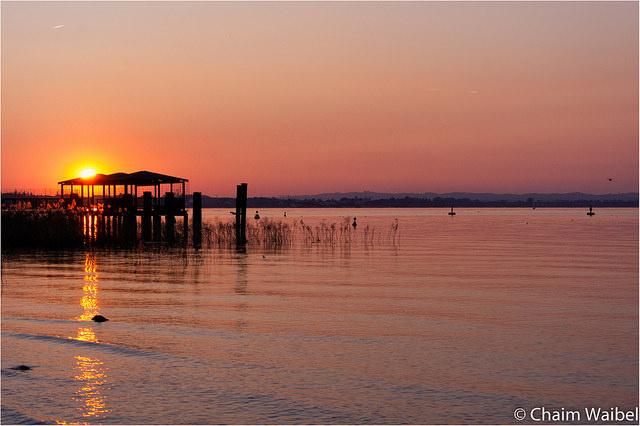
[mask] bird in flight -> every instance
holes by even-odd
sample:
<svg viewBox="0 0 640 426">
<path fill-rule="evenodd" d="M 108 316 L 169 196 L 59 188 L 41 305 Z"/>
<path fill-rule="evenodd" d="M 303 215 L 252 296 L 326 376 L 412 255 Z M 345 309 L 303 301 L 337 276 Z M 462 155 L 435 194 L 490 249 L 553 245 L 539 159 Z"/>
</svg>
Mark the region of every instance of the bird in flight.
<svg viewBox="0 0 640 426">
<path fill-rule="evenodd" d="M 614 182 L 614 178 L 608 178 L 608 181 L 612 182 L 613 180 Z"/>
</svg>

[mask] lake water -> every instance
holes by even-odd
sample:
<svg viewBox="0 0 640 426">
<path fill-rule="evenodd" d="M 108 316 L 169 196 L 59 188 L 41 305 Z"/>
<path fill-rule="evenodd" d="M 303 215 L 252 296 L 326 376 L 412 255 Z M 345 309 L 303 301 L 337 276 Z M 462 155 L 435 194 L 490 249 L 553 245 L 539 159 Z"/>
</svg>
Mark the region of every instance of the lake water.
<svg viewBox="0 0 640 426">
<path fill-rule="evenodd" d="M 327 225 L 357 216 L 359 225 L 349 244 L 295 241 L 284 249 L 248 248 L 246 254 L 224 248 L 54 252 L 2 254 L 2 422 L 113 423 L 512 423 L 515 408 L 579 409 L 593 407 L 632 409 L 638 405 L 638 209 L 599 209 L 589 218 L 585 209 L 458 209 L 454 218 L 441 209 L 287 209 L 260 210 L 260 215 L 315 226 L 324 221 Z M 205 220 L 230 220 L 229 209 L 204 211 Z M 97 325 L 89 319 L 98 312 L 111 320 Z M 35 366 L 30 372 L 10 369 L 20 363 Z"/>
</svg>

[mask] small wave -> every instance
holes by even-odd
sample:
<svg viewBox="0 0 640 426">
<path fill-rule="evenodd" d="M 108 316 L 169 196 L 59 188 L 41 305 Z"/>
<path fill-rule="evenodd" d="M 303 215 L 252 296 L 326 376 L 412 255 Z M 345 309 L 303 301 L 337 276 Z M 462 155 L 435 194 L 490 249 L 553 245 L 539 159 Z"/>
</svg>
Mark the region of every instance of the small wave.
<svg viewBox="0 0 640 426">
<path fill-rule="evenodd" d="M 44 422 L 33 419 L 25 414 L 15 410 L 10 409 L 4 406 L 0 406 L 1 416 L 1 423 L 6 425 L 7 424 L 32 424 L 36 425 L 41 424 L 47 424 Z"/>
<path fill-rule="evenodd" d="M 129 356 L 150 357 L 164 360 L 172 358 L 168 355 L 115 344 L 107 343 L 83 341 L 71 338 L 47 335 L 39 335 L 23 333 L 2 332 L 8 337 L 12 337 L 22 339 L 26 339 L 67 345 L 71 345 L 76 347 L 87 348 L 105 351 L 118 354 L 119 355 Z"/>
<path fill-rule="evenodd" d="M 55 323 L 66 324 L 76 324 L 79 322 L 76 320 L 67 319 L 53 318 L 46 318 L 24 317 L 6 317 L 6 316 L 1 319 L 4 321 L 14 321 L 37 322 Z"/>
</svg>

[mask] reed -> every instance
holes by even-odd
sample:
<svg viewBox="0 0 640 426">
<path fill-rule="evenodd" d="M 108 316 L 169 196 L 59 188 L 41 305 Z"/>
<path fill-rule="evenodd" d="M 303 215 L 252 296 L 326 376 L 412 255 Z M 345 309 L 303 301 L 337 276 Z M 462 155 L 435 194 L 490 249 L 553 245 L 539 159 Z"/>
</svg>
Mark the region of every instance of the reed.
<svg viewBox="0 0 640 426">
<path fill-rule="evenodd" d="M 291 244 L 293 240 L 293 234 L 292 229 L 289 224 L 283 221 L 266 218 L 256 223 L 251 223 L 247 224 L 247 246 L 261 246 L 267 248 L 280 248 L 285 247 Z M 228 247 L 236 245 L 235 224 L 233 221 L 221 221 L 217 220 L 212 222 L 203 222 L 202 227 L 202 242 L 209 246 Z"/>
<path fill-rule="evenodd" d="M 256 222 L 247 223 L 247 247 L 279 248 L 289 247 L 295 244 L 304 246 L 319 245 L 331 246 L 356 244 L 361 243 L 367 245 L 390 243 L 396 245 L 399 239 L 397 218 L 392 224 L 388 232 L 384 233 L 377 232 L 375 227 L 368 225 L 362 225 L 360 230 L 351 226 L 351 217 L 346 217 L 336 222 L 328 222 L 324 220 L 317 224 L 312 225 L 305 223 L 303 219 L 276 219 L 264 218 Z M 202 243 L 210 247 L 231 247 L 236 245 L 235 224 L 233 220 L 215 220 L 211 222 L 203 222 L 202 229 Z"/>
<path fill-rule="evenodd" d="M 3 248 L 25 248 L 29 247 L 46 248 L 68 248 L 81 246 L 84 239 L 82 225 L 78 215 L 72 212 L 60 209 L 48 209 L 44 210 L 2 210 L 2 226 L 1 239 Z"/>
</svg>

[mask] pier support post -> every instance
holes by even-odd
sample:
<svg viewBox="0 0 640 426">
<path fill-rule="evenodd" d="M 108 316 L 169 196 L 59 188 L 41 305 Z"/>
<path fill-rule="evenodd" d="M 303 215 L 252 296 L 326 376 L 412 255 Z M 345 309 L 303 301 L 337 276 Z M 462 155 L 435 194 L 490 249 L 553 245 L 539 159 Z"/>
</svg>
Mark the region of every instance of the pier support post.
<svg viewBox="0 0 640 426">
<path fill-rule="evenodd" d="M 154 208 L 153 215 L 153 242 L 159 242 L 162 240 L 161 233 L 162 233 L 161 226 L 161 216 L 160 207 L 157 203 Z M 159 202 L 159 198 L 155 201 Z"/>
<path fill-rule="evenodd" d="M 247 198 L 247 183 L 242 183 L 237 185 L 236 208 L 236 246 L 244 246 L 246 243 L 246 220 Z"/>
<path fill-rule="evenodd" d="M 128 237 L 131 243 L 136 243 L 138 235 L 137 224 L 137 210 L 135 206 L 135 200 L 134 196 L 131 192 L 128 196 L 127 217 L 129 232 Z"/>
<path fill-rule="evenodd" d="M 118 214 L 114 214 L 113 219 L 113 228 L 112 237 L 114 242 L 120 241 L 119 240 L 121 236 L 120 229 L 120 215 Z"/>
<path fill-rule="evenodd" d="M 150 191 L 145 191 L 143 194 L 143 204 L 142 229 L 142 240 L 146 242 L 151 241 L 151 225 L 152 203 L 152 196 Z"/>
<path fill-rule="evenodd" d="M 174 196 L 173 192 L 167 192 L 165 195 L 165 221 L 166 235 L 166 239 L 168 243 L 173 243 L 175 240 L 175 223 Z"/>
<path fill-rule="evenodd" d="M 201 192 L 193 192 L 193 225 L 192 229 L 193 233 L 193 243 L 196 247 L 200 245 L 202 236 L 201 232 L 202 228 L 202 199 Z"/>
<path fill-rule="evenodd" d="M 189 238 L 189 222 L 188 213 L 185 208 L 183 216 L 183 236 L 182 241 L 185 246 L 189 245 L 188 244 Z"/>
<path fill-rule="evenodd" d="M 105 231 L 105 237 L 106 241 L 111 241 L 112 237 L 112 223 L 111 216 L 106 216 Z"/>
<path fill-rule="evenodd" d="M 101 213 L 98 217 L 98 239 L 101 243 L 105 241 L 105 216 Z"/>
</svg>

